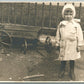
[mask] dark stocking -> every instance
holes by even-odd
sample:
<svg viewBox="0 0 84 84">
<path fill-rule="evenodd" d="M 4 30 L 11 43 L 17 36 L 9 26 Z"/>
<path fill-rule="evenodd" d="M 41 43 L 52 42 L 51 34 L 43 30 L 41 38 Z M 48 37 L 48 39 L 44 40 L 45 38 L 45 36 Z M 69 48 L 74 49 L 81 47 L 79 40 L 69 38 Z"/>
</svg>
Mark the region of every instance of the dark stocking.
<svg viewBox="0 0 84 84">
<path fill-rule="evenodd" d="M 75 80 L 74 68 L 74 64 L 75 64 L 74 60 L 70 60 L 70 76 L 72 80 Z"/>
<path fill-rule="evenodd" d="M 60 78 L 64 76 L 65 71 L 66 61 L 61 61 L 61 64 L 59 76 Z"/>
</svg>

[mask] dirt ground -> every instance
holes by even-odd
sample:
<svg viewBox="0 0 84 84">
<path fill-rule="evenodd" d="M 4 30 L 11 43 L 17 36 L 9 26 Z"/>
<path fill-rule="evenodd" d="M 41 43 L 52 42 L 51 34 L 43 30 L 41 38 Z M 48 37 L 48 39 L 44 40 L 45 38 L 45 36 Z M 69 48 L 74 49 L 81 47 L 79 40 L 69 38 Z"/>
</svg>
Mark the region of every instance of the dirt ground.
<svg viewBox="0 0 84 84">
<path fill-rule="evenodd" d="M 10 48 L 12 49 L 8 48 L 2 48 L 0 51 L 0 81 L 70 81 L 69 75 L 68 72 L 69 74 L 68 70 L 69 71 L 67 67 L 66 72 L 64 78 L 60 79 L 58 77 L 59 69 L 60 65 L 60 61 L 54 59 L 57 59 L 57 55 L 55 55 L 59 52 L 57 52 L 54 54 L 53 55 L 48 53 L 43 49 L 38 49 L 38 51 L 35 49 L 28 49 L 26 54 L 22 54 L 24 53 L 19 50 L 21 49 L 15 48 Z"/>
</svg>

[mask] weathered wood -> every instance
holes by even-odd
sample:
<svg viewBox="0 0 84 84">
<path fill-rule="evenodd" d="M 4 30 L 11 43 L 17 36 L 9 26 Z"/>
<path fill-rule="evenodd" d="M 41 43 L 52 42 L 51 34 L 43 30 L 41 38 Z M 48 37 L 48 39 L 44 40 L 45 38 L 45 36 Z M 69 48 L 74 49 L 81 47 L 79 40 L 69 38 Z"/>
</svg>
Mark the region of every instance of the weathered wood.
<svg viewBox="0 0 84 84">
<path fill-rule="evenodd" d="M 37 3 L 35 3 L 35 27 L 37 24 Z"/>
<path fill-rule="evenodd" d="M 23 79 L 33 78 L 37 77 L 41 77 L 45 75 L 43 74 L 39 74 L 37 75 L 33 75 L 24 77 Z"/>
<path fill-rule="evenodd" d="M 29 20 L 30 22 L 30 3 L 28 3 L 28 11 L 27 9 L 28 13 L 27 18 L 28 19 L 27 22 L 28 20 L 27 25 L 31 24 L 30 23 Z"/>
<path fill-rule="evenodd" d="M 52 4 L 50 2 L 49 11 L 49 29 L 51 26 L 51 8 Z"/>
<path fill-rule="evenodd" d="M 24 11 L 23 7 L 23 3 L 21 3 L 21 24 L 23 24 L 23 16 L 24 18 L 23 13 L 23 9 Z"/>
<path fill-rule="evenodd" d="M 57 11 L 57 16 L 55 17 L 57 17 L 56 21 L 56 25 L 58 25 L 59 21 L 58 22 L 59 16 L 59 3 L 57 3 L 57 8 L 56 13 Z"/>
<path fill-rule="evenodd" d="M 10 23 L 10 9 L 9 11 L 10 7 L 10 4 L 8 4 L 8 23 Z"/>
<path fill-rule="evenodd" d="M 81 8 L 82 4 L 80 2 L 79 11 L 79 19 L 81 19 Z"/>
<path fill-rule="evenodd" d="M 12 23 L 13 12 L 12 7 L 13 9 L 13 3 L 10 4 L 11 9 L 10 12 L 11 22 L 9 23 Z"/>
<path fill-rule="evenodd" d="M 42 5 L 42 28 L 44 25 L 44 2 Z"/>
<path fill-rule="evenodd" d="M 1 4 L 1 21 L 3 24 L 3 18 L 4 20 L 3 16 L 3 12 L 4 8 L 3 10 L 3 4 Z"/>
<path fill-rule="evenodd" d="M 17 11 L 16 7 L 16 3 L 14 3 L 14 22 L 16 25 L 16 9 Z"/>
<path fill-rule="evenodd" d="M 45 9 L 46 11 L 45 7 L 47 7 L 45 4 L 46 3 L 38 4 L 37 6 L 37 3 L 31 4 L 33 3 L 21 3 L 23 2 L 19 3 L 18 4 L 16 3 L 9 3 L 8 2 L 8 6 L 11 5 L 10 6 L 12 7 L 9 7 L 6 6 L 5 4 L 7 4 L 7 3 L 1 3 L 2 7 L 1 9 L 2 17 L 1 15 L 2 19 L 1 17 L 1 22 L 6 22 L 6 18 L 8 23 L 13 23 L 17 24 L 17 23 L 25 25 L 23 24 L 25 24 L 37 26 L 38 25 L 43 26 L 41 27 L 47 26 L 48 23 L 49 22 L 49 26 L 47 27 L 56 26 L 57 26 L 61 17 L 60 18 L 60 13 L 59 12 L 61 9 L 61 5 L 58 3 L 56 3 L 57 8 L 56 8 L 55 12 L 56 10 L 56 17 L 54 14 L 52 17 L 51 12 L 53 14 L 54 13 L 51 8 L 52 8 L 52 3 L 49 4 L 49 7 L 48 5 L 49 9 L 49 15 L 45 15 Z M 77 14 L 78 18 L 81 18 L 81 13 L 82 15 L 81 11 L 82 3 L 80 3 L 79 9 L 79 13 Z M 56 25 L 52 24 L 55 22 L 52 21 L 55 16 L 56 18 Z M 8 11 L 10 14 L 7 13 L 6 15 L 4 10 L 8 10 Z M 24 10 L 25 7 L 27 10 L 26 12 L 23 12 Z M 41 8 L 39 9 L 38 7 L 41 7 L 42 5 L 42 9 Z M 33 7 L 35 9 L 32 10 L 31 8 Z M 40 12 L 40 15 L 37 13 Z M 64 4 L 68 4 L 66 3 L 68 2 L 64 3 Z M 39 11 L 40 10 L 43 10 L 41 11 L 43 12 Z M 73 5 L 75 4 L 73 3 L 72 3 Z M 18 5 L 14 5 L 16 4 L 17 4 Z M 20 10 L 22 11 L 17 11 Z M 49 21 L 47 22 L 44 21 Z M 32 6 L 34 5 L 34 7 Z M 4 8 L 3 6 L 4 6 L 5 6 Z M 6 9 L 5 7 L 7 7 Z M 47 9 L 48 12 L 48 8 Z M 38 15 L 38 19 L 37 17 Z M 20 12 L 22 13 L 19 13 Z M 28 18 L 25 18 L 26 17 Z M 40 21 L 37 21 L 38 20 Z M 33 23 L 34 22 L 36 23 Z"/>
<path fill-rule="evenodd" d="M 17 25 L 13 24 L 5 24 L 4 23 L 5 27 L 4 29 L 0 29 L 0 31 L 4 31 L 3 30 L 7 32 L 11 37 L 23 38 L 30 39 L 37 39 L 38 33 L 38 32 L 41 28 L 37 26 L 31 26 L 23 25 L 15 24 Z"/>
</svg>

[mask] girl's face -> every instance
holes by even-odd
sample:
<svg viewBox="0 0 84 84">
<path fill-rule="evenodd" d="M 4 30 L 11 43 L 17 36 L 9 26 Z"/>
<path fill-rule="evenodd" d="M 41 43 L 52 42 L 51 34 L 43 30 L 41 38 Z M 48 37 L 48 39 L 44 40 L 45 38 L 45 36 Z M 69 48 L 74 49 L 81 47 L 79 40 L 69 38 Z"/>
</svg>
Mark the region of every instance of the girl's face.
<svg viewBox="0 0 84 84">
<path fill-rule="evenodd" d="M 69 21 L 73 19 L 73 13 L 72 9 L 66 9 L 64 12 L 64 19 Z"/>
</svg>

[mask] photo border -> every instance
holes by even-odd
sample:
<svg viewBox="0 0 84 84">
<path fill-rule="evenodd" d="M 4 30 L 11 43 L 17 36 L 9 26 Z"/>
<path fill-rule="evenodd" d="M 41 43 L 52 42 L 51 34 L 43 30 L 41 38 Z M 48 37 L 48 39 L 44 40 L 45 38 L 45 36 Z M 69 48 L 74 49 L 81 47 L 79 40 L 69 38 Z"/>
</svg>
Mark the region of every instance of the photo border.
<svg viewBox="0 0 84 84">
<path fill-rule="evenodd" d="M 0 81 L 0 84 L 84 84 L 84 81 Z M 41 2 L 45 2 L 43 3 L 47 2 L 47 1 L 52 3 L 53 2 L 84 2 L 84 0 L 0 0 L 0 2 L 10 2 L 8 3 L 13 2 L 17 2 L 15 3 L 20 2 L 35 2 L 33 3 L 38 2 L 36 3 Z"/>
</svg>

